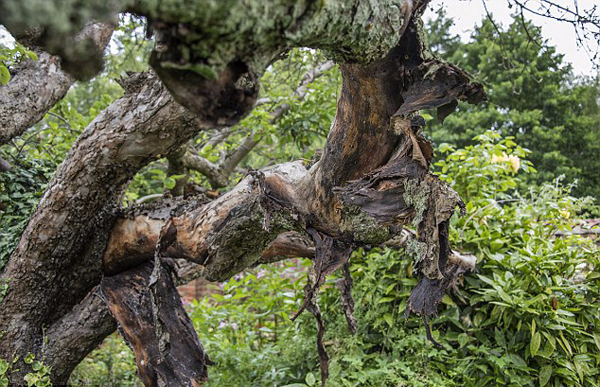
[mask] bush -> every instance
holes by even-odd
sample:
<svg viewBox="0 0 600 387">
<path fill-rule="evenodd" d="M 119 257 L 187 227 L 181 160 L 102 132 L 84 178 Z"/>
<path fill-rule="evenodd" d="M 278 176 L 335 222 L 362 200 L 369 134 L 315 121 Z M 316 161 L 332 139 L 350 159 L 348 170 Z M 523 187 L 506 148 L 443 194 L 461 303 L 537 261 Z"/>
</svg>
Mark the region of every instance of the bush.
<svg viewBox="0 0 600 387">
<path fill-rule="evenodd" d="M 448 157 L 437 165 L 443 178 L 466 199 L 467 213 L 464 217 L 453 216 L 451 237 L 455 247 L 475 254 L 479 260 L 476 272 L 461 279 L 458 292 L 444 297 L 438 318 L 432 322 L 433 335 L 444 347 L 438 350 L 428 342 L 420 319 L 412 318 L 404 322 L 404 310 L 411 290 L 417 282 L 411 260 L 404 252 L 378 248 L 358 251 L 351 258 L 358 331 L 353 337 L 348 331 L 333 277 L 328 279 L 321 291 L 319 302 L 327 328 L 325 345 L 331 357 L 329 387 L 370 386 L 452 386 L 600 386 L 600 310 L 600 252 L 591 241 L 570 233 L 575 215 L 594 206 L 589 199 L 577 199 L 569 196 L 571 186 L 561 186 L 561 180 L 522 193 L 517 173 L 535 171 L 525 159 L 527 151 L 519 147 L 509 138 L 502 139 L 492 131 L 477 137 L 480 144 L 457 150 L 445 144 L 441 147 Z M 320 382 L 314 318 L 305 312 L 294 324 L 288 318 L 300 306 L 303 282 L 296 262 L 244 273 L 223 285 L 223 292 L 193 303 L 188 308 L 201 340 L 217 365 L 211 368 L 209 386 L 316 386 Z M 92 360 L 78 369 L 79 374 L 86 374 L 85 368 L 97 363 Z M 104 346 L 100 351 L 110 352 L 111 348 Z"/>
</svg>

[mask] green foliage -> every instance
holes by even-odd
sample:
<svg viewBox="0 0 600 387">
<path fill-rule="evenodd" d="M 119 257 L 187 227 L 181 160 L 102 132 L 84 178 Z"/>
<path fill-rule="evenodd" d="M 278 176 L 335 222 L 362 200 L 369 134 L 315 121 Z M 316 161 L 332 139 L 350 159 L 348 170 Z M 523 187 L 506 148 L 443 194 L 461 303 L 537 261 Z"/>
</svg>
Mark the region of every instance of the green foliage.
<svg viewBox="0 0 600 387">
<path fill-rule="evenodd" d="M 572 186 L 562 186 L 560 179 L 522 195 L 516 192 L 509 196 L 512 186 L 506 184 L 507 178 L 515 172 L 514 163 L 507 159 L 513 154 L 523 158 L 520 148 L 487 133 L 477 138 L 481 143 L 470 150 L 467 155 L 479 155 L 478 163 L 468 157 L 461 163 L 451 162 L 464 153 L 459 150 L 451 153 L 439 165 L 448 173 L 442 177 L 460 192 L 470 193 L 465 217 L 452 219 L 452 238 L 456 244 L 478 256 L 478 269 L 475 275 L 466 276 L 459 301 L 445 310 L 436 324 L 450 327 L 443 337 L 449 343 L 460 347 L 457 356 L 457 364 L 470 364 L 463 375 L 466 385 L 480 386 L 509 385 L 593 386 L 597 386 L 600 375 L 600 327 L 598 323 L 598 303 L 600 299 L 600 252 L 593 242 L 570 233 L 574 223 L 571 219 L 584 208 L 592 207 L 591 198 L 579 199 L 569 196 Z M 490 167 L 490 149 L 497 149 L 499 144 L 504 160 Z M 465 168 L 473 178 L 456 178 L 464 175 Z M 486 189 L 477 189 L 477 185 L 486 183 Z M 559 231 L 566 235 L 557 238 Z"/>
<path fill-rule="evenodd" d="M 307 369 L 315 368 L 314 348 L 295 334 L 301 322 L 292 323 L 289 319 L 290 313 L 300 306 L 302 280 L 298 266 L 294 261 L 279 265 L 249 272 L 237 276 L 222 286 L 222 294 L 215 294 L 189 305 L 190 315 L 208 353 L 217 364 L 210 369 L 210 379 L 209 386 L 281 386 L 299 380 L 303 380 Z"/>
<path fill-rule="evenodd" d="M 15 41 L 13 48 L 0 43 L 0 86 L 7 84 L 11 77 L 10 70 L 13 66 L 26 59 L 37 60 L 38 58 L 37 54 Z"/>
<path fill-rule="evenodd" d="M 23 360 L 25 364 L 31 368 L 31 372 L 28 372 L 24 377 L 27 387 L 49 387 L 52 385 L 50 379 L 50 367 L 44 365 L 42 361 L 35 359 L 35 355 L 30 353 Z"/>
<path fill-rule="evenodd" d="M 0 387 L 7 387 L 9 383 L 7 372 L 9 370 L 9 366 L 6 360 L 2 359 L 0 359 Z"/>
<path fill-rule="evenodd" d="M 445 160 L 441 160 L 435 164 L 442 171 L 439 175 L 442 179 L 451 184 L 465 202 L 472 200 L 502 199 L 506 198 L 509 191 L 514 190 L 520 179 L 515 175 L 521 170 L 527 173 L 535 171 L 531 162 L 524 158 L 531 152 L 519 146 L 514 141 L 514 137 L 507 137 L 502 139 L 498 133 L 489 130 L 483 134 L 475 137 L 474 140 L 478 141 L 478 145 L 470 145 L 457 150 L 452 145 L 445 143 L 439 145 L 440 154 L 449 153 Z"/>
<path fill-rule="evenodd" d="M 523 22 L 518 14 L 508 27 L 499 26 L 499 31 L 489 19 L 485 19 L 475 29 L 469 42 L 462 42 L 447 30 L 453 24 L 445 15 L 442 9 L 428 25 L 428 39 L 433 51 L 450 62 L 464 69 L 485 86 L 490 101 L 476 106 L 460 103 L 456 112 L 448 117 L 442 125 L 435 120 L 428 122 L 428 133 L 437 143 L 447 142 L 462 148 L 471 143 L 473 137 L 491 129 L 505 136 L 512 136 L 524 148 L 531 150 L 529 157 L 540 173 L 527 176 L 527 181 L 542 184 L 564 173 L 567 182 L 579 181 L 573 192 L 580 196 L 591 195 L 600 200 L 600 178 L 596 171 L 600 169 L 600 158 L 596 157 L 600 150 L 600 78 L 576 78 L 570 66 L 565 64 L 562 56 L 543 39 L 540 28 L 529 22 Z"/>
<path fill-rule="evenodd" d="M 50 367 L 44 364 L 42 360 L 36 360 L 35 355 L 29 352 L 23 359 L 24 365 L 28 370 L 31 369 L 31 371 L 26 373 L 23 380 L 25 382 L 24 386 L 31 387 L 50 387 L 52 386 L 50 378 Z M 13 364 L 9 364 L 6 360 L 0 358 L 0 387 L 9 387 L 9 379 L 10 371 L 13 366 L 18 360 L 18 358 L 14 359 Z"/>
<path fill-rule="evenodd" d="M 136 370 L 135 361 L 133 353 L 120 337 L 115 333 L 104 340 L 101 346 L 80 363 L 71 376 L 69 380 L 69 385 L 74 386 L 113 386 L 142 387 L 143 384 L 136 374 Z"/>
<path fill-rule="evenodd" d="M 23 230 L 27 223 L 30 215 L 37 203 L 53 173 L 53 168 L 43 161 L 32 160 L 31 162 L 23 165 L 19 168 L 0 173 L 0 222 L 1 226 L 0 231 L 0 271 L 2 270 L 15 247 Z"/>
<path fill-rule="evenodd" d="M 534 172 L 526 158 L 527 152 L 510 138 L 501 138 L 491 131 L 476 138 L 477 144 L 463 149 L 441 146 L 447 158 L 438 163 L 442 177 L 467 199 L 467 216 L 452 218 L 451 238 L 455 247 L 475 254 L 479 263 L 476 272 L 461 279 L 458 292 L 444 297 L 438 318 L 432 321 L 433 335 L 444 347 L 436 349 L 427 341 L 422 321 L 416 317 L 404 322 L 404 311 L 411 291 L 418 281 L 413 271 L 413 264 L 404 251 L 386 249 L 358 250 L 351 259 L 358 331 L 354 337 L 348 331 L 334 277 L 329 278 L 321 290 L 319 301 L 327 328 L 325 344 L 331 359 L 329 387 L 361 386 L 460 387 L 522 386 L 583 387 L 600 386 L 600 333 L 598 305 L 600 301 L 600 252 L 593 242 L 570 233 L 574 216 L 592 205 L 591 200 L 570 197 L 571 186 L 564 186 L 560 180 L 522 193 L 518 192 L 517 172 Z M 292 262 L 245 273 L 222 285 L 222 292 L 186 306 L 207 352 L 218 363 L 210 369 L 210 386 L 262 386 L 311 387 L 319 384 L 315 321 L 307 312 L 292 324 L 288 318 L 300 305 L 304 280 L 298 265 Z M 116 354 L 111 347 L 104 345 L 78 369 L 78 375 L 94 374 L 94 359 Z M 94 380 L 106 384 L 106 376 L 97 375 Z M 127 385 L 130 379 L 124 378 L 120 383 Z"/>
</svg>

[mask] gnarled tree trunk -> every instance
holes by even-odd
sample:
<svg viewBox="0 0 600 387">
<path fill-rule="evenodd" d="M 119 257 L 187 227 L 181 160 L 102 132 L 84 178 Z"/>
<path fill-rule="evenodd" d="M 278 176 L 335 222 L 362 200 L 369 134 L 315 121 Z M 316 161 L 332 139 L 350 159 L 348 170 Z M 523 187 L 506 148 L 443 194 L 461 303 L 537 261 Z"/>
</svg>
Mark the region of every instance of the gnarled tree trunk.
<svg viewBox="0 0 600 387">
<path fill-rule="evenodd" d="M 41 20 L 34 15 L 36 1 L 10 0 L 0 6 L 0 22 L 21 35 L 27 26 L 45 29 L 43 46 L 72 62 L 73 58 L 59 46 L 58 37 L 75 33 L 88 14 L 101 18 L 123 9 L 147 16 L 156 33 L 156 48 L 150 60 L 155 72 L 132 75 L 124 85 L 127 92 L 94 120 L 74 145 L 40 202 L 2 276 L 10 285 L 0 316 L 0 357 L 10 359 L 34 353 L 51 365 L 54 383 L 64 384 L 75 365 L 118 325 L 136 355 L 139 373 L 146 385 L 199 385 L 205 378 L 208 361 L 181 306 L 173 285 L 184 279 L 200 276 L 221 282 L 255 264 L 297 255 L 314 256 L 304 306 L 320 319 L 315 293 L 326 275 L 346 263 L 353 248 L 363 245 L 382 243 L 401 233 L 403 224 L 414 222 L 420 235 L 411 245 L 419 259 L 423 279 L 408 308 L 423 315 L 432 315 L 441 296 L 459 270 L 452 260 L 448 239 L 448 220 L 461 198 L 428 171 L 433 149 L 418 133 L 424 122 L 417 112 L 423 108 L 439 107 L 441 116 L 451 110 L 457 98 L 477 102 L 484 97 L 480 85 L 472 84 L 461 70 L 433 58 L 425 48 L 419 19 L 427 1 L 406 0 L 302 2 L 271 1 L 191 2 L 115 1 L 108 7 L 98 7 L 82 2 L 76 11 L 57 2 L 49 2 L 48 9 L 72 14 L 73 26 L 57 26 L 51 17 Z M 200 130 L 234 125 L 255 106 L 260 73 L 279 55 L 295 45 L 325 49 L 341 66 L 343 82 L 335 120 L 320 161 L 307 171 L 300 163 L 289 163 L 250 174 L 231 191 L 214 201 L 169 199 L 127 210 L 118 207 L 122 192 L 136 172 L 151 161 L 179 149 Z M 18 361 L 10 376 L 17 385 L 28 367 Z M 324 379 L 327 375 L 327 356 L 319 347 Z"/>
</svg>

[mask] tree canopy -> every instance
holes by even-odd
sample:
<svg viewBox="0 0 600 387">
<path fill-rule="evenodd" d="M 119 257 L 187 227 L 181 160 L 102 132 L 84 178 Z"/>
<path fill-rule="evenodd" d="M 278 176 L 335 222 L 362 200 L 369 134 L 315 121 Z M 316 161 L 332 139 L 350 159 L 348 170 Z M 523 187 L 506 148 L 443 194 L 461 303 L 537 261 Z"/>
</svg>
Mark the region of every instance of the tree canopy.
<svg viewBox="0 0 600 387">
<path fill-rule="evenodd" d="M 470 144 L 473 137 L 491 129 L 505 136 L 513 136 L 520 145 L 532 151 L 529 158 L 540 173 L 529 177 L 538 184 L 551 180 L 557 176 L 564 175 L 569 182 L 579 181 L 574 192 L 578 195 L 600 198 L 600 182 L 596 172 L 600 167 L 600 159 L 597 139 L 600 135 L 598 99 L 600 95 L 600 86 L 598 78 L 576 78 L 570 65 L 564 63 L 564 57 L 542 37 L 540 28 L 516 15 L 512 24 L 499 30 L 492 20 L 485 18 L 473 32 L 469 42 L 461 42 L 459 38 L 450 34 L 448 29 L 453 21 L 446 19 L 442 8 L 436 20 L 427 30 L 431 49 L 447 60 L 460 66 L 486 86 L 488 101 L 477 106 L 460 105 L 457 111 L 441 124 L 434 120 L 430 120 L 427 131 L 436 143 L 447 142 L 462 146 Z"/>
</svg>

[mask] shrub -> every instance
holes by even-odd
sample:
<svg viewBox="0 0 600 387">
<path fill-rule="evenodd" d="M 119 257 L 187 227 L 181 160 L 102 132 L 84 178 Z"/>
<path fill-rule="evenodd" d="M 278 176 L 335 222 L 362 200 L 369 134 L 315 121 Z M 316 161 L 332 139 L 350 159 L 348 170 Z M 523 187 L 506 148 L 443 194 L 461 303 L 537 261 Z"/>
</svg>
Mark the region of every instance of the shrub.
<svg viewBox="0 0 600 387">
<path fill-rule="evenodd" d="M 535 171 L 525 159 L 527 151 L 519 147 L 509 138 L 502 139 L 492 131 L 477 137 L 478 145 L 456 150 L 446 144 L 440 148 L 448 156 L 437 165 L 443 178 L 466 199 L 467 215 L 452 217 L 452 237 L 454 247 L 475 254 L 478 260 L 477 271 L 462 278 L 457 292 L 444 297 L 438 318 L 432 321 L 433 336 L 444 346 L 439 350 L 428 343 L 421 319 L 413 318 L 404 323 L 404 310 L 411 290 L 417 282 L 411 260 L 404 252 L 384 248 L 360 249 L 351 258 L 358 331 L 353 337 L 347 329 L 334 276 L 328 279 L 321 291 L 319 303 L 328 329 L 324 341 L 330 357 L 330 387 L 368 386 L 452 387 L 457 386 L 574 386 L 579 387 L 600 386 L 600 271 L 600 254 L 593 242 L 572 234 L 573 217 L 594 206 L 590 200 L 570 197 L 570 186 L 563 186 L 560 179 L 538 188 L 522 189 L 517 173 Z M 188 306 L 191 318 L 207 351 L 217 363 L 209 372 L 209 386 L 278 386 L 297 387 L 318 385 L 319 377 L 315 321 L 306 312 L 293 324 L 288 318 L 301 304 L 303 280 L 296 261 L 245 273 L 223 285 L 222 292 Z M 103 356 L 92 355 L 92 359 L 78 369 L 79 375 L 87 374 L 85 368 L 98 363 Z M 109 356 L 111 345 L 100 347 Z"/>
</svg>

